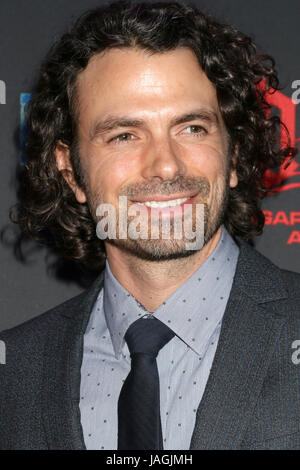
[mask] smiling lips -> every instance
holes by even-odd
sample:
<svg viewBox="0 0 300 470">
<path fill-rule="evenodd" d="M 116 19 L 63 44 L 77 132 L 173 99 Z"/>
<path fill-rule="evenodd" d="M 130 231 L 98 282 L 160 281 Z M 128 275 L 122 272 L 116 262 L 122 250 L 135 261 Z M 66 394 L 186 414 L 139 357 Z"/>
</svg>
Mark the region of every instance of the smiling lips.
<svg viewBox="0 0 300 470">
<path fill-rule="evenodd" d="M 160 208 L 173 207 L 184 203 L 190 198 L 182 198 L 180 199 L 176 199 L 165 201 L 153 201 L 137 202 L 136 204 L 140 205 L 144 205 L 151 208 Z"/>
<path fill-rule="evenodd" d="M 159 197 L 151 199 L 153 200 L 137 201 L 132 202 L 139 207 L 146 207 L 149 212 L 152 208 L 156 212 L 168 212 L 173 211 L 180 208 L 180 214 L 184 204 L 192 204 L 194 199 L 196 195 L 192 196 L 188 196 L 183 198 L 169 199 L 164 199 L 163 197 L 157 198 Z"/>
</svg>

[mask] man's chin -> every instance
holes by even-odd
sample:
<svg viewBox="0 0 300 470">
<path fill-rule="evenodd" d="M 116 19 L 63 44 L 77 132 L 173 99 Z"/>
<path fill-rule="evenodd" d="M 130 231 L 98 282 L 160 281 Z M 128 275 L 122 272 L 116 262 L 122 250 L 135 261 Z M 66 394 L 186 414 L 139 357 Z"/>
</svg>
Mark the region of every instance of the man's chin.
<svg viewBox="0 0 300 470">
<path fill-rule="evenodd" d="M 163 261 L 186 258 L 193 255 L 200 250 L 187 249 L 186 244 L 190 243 L 187 239 L 186 241 L 180 240 L 142 240 L 144 239 L 132 240 L 128 239 L 126 240 L 120 239 L 108 240 L 107 238 L 106 242 L 138 258 L 149 261 Z"/>
</svg>

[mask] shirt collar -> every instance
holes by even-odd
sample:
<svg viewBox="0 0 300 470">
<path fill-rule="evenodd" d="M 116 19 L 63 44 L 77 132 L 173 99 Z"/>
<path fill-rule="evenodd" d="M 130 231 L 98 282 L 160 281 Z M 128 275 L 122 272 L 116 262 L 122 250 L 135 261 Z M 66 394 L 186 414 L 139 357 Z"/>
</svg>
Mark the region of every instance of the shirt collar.
<svg viewBox="0 0 300 470">
<path fill-rule="evenodd" d="M 151 314 L 118 282 L 111 270 L 107 259 L 104 276 L 104 291 L 103 304 L 105 317 L 116 357 L 120 357 L 124 341 L 124 336 L 129 326 L 136 320 L 146 315 L 153 315 L 173 330 L 175 334 L 200 356 L 204 355 L 214 331 L 221 322 L 229 296 L 236 267 L 239 251 L 238 247 L 223 225 L 220 239 L 215 249 L 200 267 Z"/>
</svg>

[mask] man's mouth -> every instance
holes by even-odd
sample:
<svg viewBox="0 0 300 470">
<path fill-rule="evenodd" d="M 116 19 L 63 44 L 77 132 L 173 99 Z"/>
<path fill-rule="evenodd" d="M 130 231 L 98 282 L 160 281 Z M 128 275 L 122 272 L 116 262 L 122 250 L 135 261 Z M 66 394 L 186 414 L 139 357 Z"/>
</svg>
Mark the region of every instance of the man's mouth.
<svg viewBox="0 0 300 470">
<path fill-rule="evenodd" d="M 152 198 L 148 200 L 143 200 L 131 201 L 131 203 L 139 207 L 145 207 L 149 209 L 147 210 L 153 209 L 157 212 L 167 211 L 171 210 L 172 211 L 179 208 L 183 209 L 184 204 L 192 204 L 194 201 L 197 195 L 191 195 L 181 198 L 167 199 L 164 197 L 159 198 L 159 197 Z"/>
<path fill-rule="evenodd" d="M 174 207 L 182 204 L 189 200 L 189 198 L 183 198 L 179 199 L 175 199 L 167 201 L 152 201 L 140 202 L 136 202 L 136 204 L 140 205 L 144 205 L 148 207 L 155 208 L 159 208 Z"/>
</svg>

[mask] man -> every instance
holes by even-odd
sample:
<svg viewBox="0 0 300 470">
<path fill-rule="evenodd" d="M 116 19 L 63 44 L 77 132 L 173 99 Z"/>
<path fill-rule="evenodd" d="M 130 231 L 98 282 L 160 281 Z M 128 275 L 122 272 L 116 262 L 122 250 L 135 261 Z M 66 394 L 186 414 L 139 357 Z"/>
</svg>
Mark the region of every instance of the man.
<svg viewBox="0 0 300 470">
<path fill-rule="evenodd" d="M 245 243 L 261 232 L 264 220 L 258 203 L 264 193 L 263 176 L 267 168 L 276 168 L 294 149 L 277 149 L 276 136 L 281 122 L 264 111 L 269 109 L 260 83 L 263 79 L 266 90 L 279 87 L 272 58 L 258 55 L 252 40 L 230 27 L 217 23 L 192 6 L 175 3 L 140 4 L 117 2 L 86 13 L 53 47 L 44 61 L 34 96 L 28 110 L 29 133 L 25 174 L 28 192 L 14 219 L 33 238 L 52 243 L 63 255 L 100 273 L 90 289 L 36 318 L 1 334 L 7 349 L 7 364 L 1 367 L 1 399 L 0 448 L 8 449 L 295 449 L 300 447 L 299 390 L 300 368 L 293 359 L 292 343 L 300 337 L 299 275 L 281 270 Z M 139 215 L 128 211 L 139 208 L 149 222 L 152 211 L 161 221 L 170 219 L 170 237 L 152 237 L 148 225 L 145 237 L 104 236 L 102 207 L 115 209 L 116 227 L 120 229 L 124 215 L 119 206 L 120 196 L 126 198 L 126 229 Z M 195 211 L 186 218 L 199 233 L 204 223 L 204 241 L 198 249 L 187 248 L 188 234 L 175 238 L 175 227 L 188 206 L 204 208 L 200 218 Z"/>
</svg>

